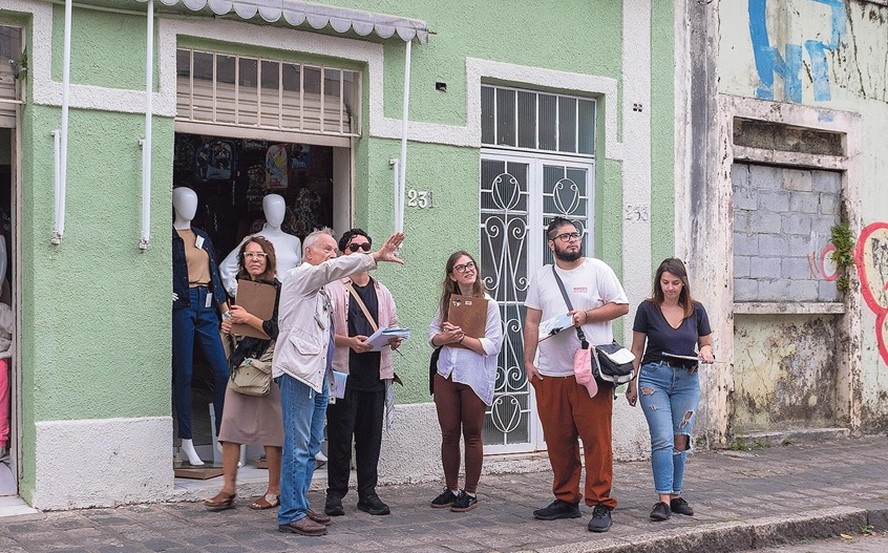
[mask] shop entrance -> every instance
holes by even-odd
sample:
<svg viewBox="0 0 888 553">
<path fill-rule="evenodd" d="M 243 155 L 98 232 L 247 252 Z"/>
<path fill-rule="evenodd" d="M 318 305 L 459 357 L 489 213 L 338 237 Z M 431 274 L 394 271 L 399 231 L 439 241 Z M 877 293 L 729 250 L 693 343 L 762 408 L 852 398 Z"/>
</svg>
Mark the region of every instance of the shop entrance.
<svg viewBox="0 0 888 553">
<path fill-rule="evenodd" d="M 218 264 L 238 247 L 244 237 L 261 232 L 266 221 L 262 206 L 264 196 L 275 193 L 285 199 L 286 213 L 280 230 L 303 239 L 315 229 L 325 227 L 346 230 L 350 224 L 350 157 L 348 148 L 302 143 L 291 143 L 248 138 L 236 138 L 179 132 L 175 136 L 173 185 L 191 188 L 198 196 L 198 208 L 192 225 L 207 232 L 215 247 Z M 210 404 L 213 396 L 213 374 L 199 347 L 195 347 L 192 384 L 193 402 L 192 412 L 193 442 L 203 461 L 212 461 L 220 456 L 212 447 L 213 435 Z"/>
<path fill-rule="evenodd" d="M 20 27 L 0 25 L 0 113 L 0 496 L 14 495 L 18 494 L 18 454 L 20 405 L 18 399 L 18 368 L 12 344 L 18 341 L 16 329 L 20 327 L 17 305 L 18 271 L 16 260 L 17 247 L 14 234 L 16 206 L 15 198 L 18 190 L 18 137 L 17 130 L 21 100 L 21 77 L 23 69 L 23 33 Z"/>
</svg>

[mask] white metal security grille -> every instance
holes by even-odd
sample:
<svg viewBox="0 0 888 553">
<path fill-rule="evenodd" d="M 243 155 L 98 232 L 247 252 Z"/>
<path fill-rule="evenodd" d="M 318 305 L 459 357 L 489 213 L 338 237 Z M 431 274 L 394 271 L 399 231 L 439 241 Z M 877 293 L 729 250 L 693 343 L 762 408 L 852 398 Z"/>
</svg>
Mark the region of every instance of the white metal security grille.
<svg viewBox="0 0 888 553">
<path fill-rule="evenodd" d="M 348 137 L 360 135 L 360 73 L 352 70 L 181 48 L 177 52 L 177 121 L 206 123 Z"/>
<path fill-rule="evenodd" d="M 581 97 L 514 89 L 506 87 L 484 85 L 481 90 L 482 110 L 482 144 L 486 146 L 527 151 L 554 152 L 584 156 L 594 156 L 595 100 Z"/>
<path fill-rule="evenodd" d="M 524 367 L 523 324 L 525 312 L 524 303 L 531 278 L 542 264 L 553 262 L 545 237 L 545 228 L 555 215 L 573 220 L 584 235 L 585 255 L 593 255 L 590 230 L 592 226 L 594 162 L 590 159 L 545 155 L 483 151 L 481 163 L 481 268 L 488 291 L 498 302 L 505 330 L 505 342 L 499 359 L 493 404 L 488 409 L 484 427 L 484 441 L 487 452 L 494 453 L 527 451 L 544 447 L 535 412 L 532 389 L 528 384 Z"/>
<path fill-rule="evenodd" d="M 26 71 L 26 64 L 22 58 L 22 30 L 16 27 L 0 25 L 0 127 L 10 128 L 15 127 L 16 107 L 22 103 L 21 92 L 21 86 L 15 76 L 16 72 Z"/>
</svg>

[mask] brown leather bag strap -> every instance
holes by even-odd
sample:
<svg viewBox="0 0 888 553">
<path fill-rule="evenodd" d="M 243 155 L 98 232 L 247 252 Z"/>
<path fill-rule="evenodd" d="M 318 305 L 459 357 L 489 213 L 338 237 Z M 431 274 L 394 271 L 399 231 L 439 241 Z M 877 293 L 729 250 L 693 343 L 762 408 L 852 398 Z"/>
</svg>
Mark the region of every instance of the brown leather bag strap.
<svg viewBox="0 0 888 553">
<path fill-rule="evenodd" d="M 356 300 L 360 308 L 375 333 L 379 329 L 377 324 L 369 312 L 365 304 L 352 285 L 350 281 L 344 284 L 353 298 Z"/>
</svg>

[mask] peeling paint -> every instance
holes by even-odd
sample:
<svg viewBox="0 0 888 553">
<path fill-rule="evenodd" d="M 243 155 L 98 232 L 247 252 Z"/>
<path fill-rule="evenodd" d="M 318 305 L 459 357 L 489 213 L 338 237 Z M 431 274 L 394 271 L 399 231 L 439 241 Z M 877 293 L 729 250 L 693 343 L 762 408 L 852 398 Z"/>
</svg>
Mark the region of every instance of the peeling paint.
<svg viewBox="0 0 888 553">
<path fill-rule="evenodd" d="M 731 427 L 734 434 L 758 430 L 834 425 L 836 417 L 835 413 L 837 317 L 817 315 L 768 315 L 764 316 L 738 316 L 735 320 L 735 386 Z"/>
</svg>

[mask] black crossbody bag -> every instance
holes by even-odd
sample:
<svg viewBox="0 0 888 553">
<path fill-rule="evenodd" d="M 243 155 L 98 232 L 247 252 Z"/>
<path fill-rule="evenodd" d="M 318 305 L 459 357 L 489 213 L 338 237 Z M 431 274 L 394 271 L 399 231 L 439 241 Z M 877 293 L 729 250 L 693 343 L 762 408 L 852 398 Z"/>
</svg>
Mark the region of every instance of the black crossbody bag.
<svg viewBox="0 0 888 553">
<path fill-rule="evenodd" d="M 594 346 L 594 355 L 590 355 L 591 361 L 591 370 L 594 377 L 598 380 L 615 386 L 621 384 L 630 382 L 632 378 L 634 355 L 628 350 L 615 341 L 610 344 Z M 553 275 L 569 311 L 574 309 L 561 279 L 553 264 L 552 269 Z M 589 349 L 590 345 L 581 327 L 574 327 L 581 344 L 582 349 Z"/>
</svg>

